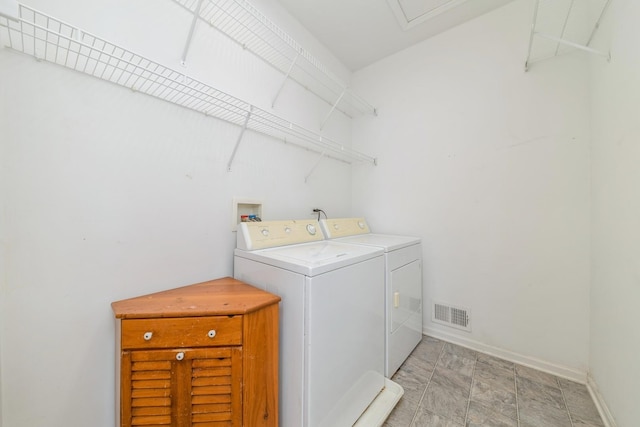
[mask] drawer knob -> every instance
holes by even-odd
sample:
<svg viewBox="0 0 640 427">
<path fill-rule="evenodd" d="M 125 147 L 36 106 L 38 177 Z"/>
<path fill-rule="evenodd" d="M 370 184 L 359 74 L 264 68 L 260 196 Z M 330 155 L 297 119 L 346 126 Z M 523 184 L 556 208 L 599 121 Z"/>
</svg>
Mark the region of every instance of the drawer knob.
<svg viewBox="0 0 640 427">
<path fill-rule="evenodd" d="M 182 352 L 180 352 L 176 354 L 176 358 L 179 362 L 180 361 L 184 359 L 184 353 Z"/>
<path fill-rule="evenodd" d="M 216 335 L 216 330 L 213 330 L 213 329 L 209 331 L 208 332 L 207 334 L 209 338 L 214 338 Z"/>
<path fill-rule="evenodd" d="M 145 332 L 143 336 L 144 340 L 148 341 L 151 340 L 152 336 L 153 336 L 153 332 Z"/>
</svg>

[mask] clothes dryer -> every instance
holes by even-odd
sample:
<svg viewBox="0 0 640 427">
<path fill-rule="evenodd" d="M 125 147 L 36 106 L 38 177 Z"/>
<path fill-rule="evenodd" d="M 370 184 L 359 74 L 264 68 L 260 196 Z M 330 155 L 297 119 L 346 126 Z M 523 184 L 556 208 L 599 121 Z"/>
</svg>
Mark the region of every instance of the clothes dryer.
<svg viewBox="0 0 640 427">
<path fill-rule="evenodd" d="M 365 218 L 336 218 L 320 220 L 321 227 L 326 238 L 332 241 L 380 248 L 384 250 L 385 266 L 384 278 L 385 282 L 384 298 L 385 316 L 385 375 L 390 379 L 422 339 L 422 250 L 421 239 L 417 237 L 377 234 L 371 232 Z"/>
<path fill-rule="evenodd" d="M 234 277 L 280 296 L 280 426 L 285 427 L 322 427 L 381 426 L 403 393 L 402 388 L 384 377 L 384 251 L 378 247 L 354 245 L 325 240 L 317 221 L 313 220 L 248 222 L 239 224 L 236 249 L 234 255 Z"/>
</svg>

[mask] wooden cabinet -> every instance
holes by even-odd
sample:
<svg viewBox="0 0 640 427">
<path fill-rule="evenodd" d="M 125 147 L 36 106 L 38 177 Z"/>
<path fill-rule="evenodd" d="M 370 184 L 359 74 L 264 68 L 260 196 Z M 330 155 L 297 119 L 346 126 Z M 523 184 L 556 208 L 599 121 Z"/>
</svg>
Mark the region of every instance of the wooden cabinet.
<svg viewBox="0 0 640 427">
<path fill-rule="evenodd" d="M 148 426 L 196 427 L 278 427 L 278 297 L 231 278 L 225 278 L 111 303 L 116 319 L 116 362 L 117 425 L 121 427 Z"/>
</svg>

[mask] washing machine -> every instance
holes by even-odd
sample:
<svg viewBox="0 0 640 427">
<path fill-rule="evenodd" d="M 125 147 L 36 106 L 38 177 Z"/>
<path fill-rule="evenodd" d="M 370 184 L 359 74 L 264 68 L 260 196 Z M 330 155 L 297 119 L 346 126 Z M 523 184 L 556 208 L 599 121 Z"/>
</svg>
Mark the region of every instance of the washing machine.
<svg viewBox="0 0 640 427">
<path fill-rule="evenodd" d="M 240 223 L 237 232 L 237 247 L 234 253 L 234 277 L 280 296 L 280 427 L 322 427 L 381 426 L 402 395 L 402 387 L 384 377 L 384 251 L 379 247 L 355 245 L 325 240 L 317 220 L 292 220 Z"/>
<path fill-rule="evenodd" d="M 385 300 L 385 376 L 390 379 L 422 339 L 422 251 L 421 239 L 417 237 L 377 234 L 371 232 L 365 218 L 336 218 L 320 220 L 322 230 L 326 238 L 332 241 L 380 248 L 384 251 L 385 269 L 383 275 L 385 282 L 384 296 Z"/>
</svg>

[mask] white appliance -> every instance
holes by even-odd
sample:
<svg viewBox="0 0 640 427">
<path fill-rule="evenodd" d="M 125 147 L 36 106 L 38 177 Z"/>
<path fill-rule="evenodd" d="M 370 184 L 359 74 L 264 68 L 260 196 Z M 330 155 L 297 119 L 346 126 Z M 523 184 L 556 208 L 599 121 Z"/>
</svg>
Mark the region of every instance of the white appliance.
<svg viewBox="0 0 640 427">
<path fill-rule="evenodd" d="M 239 224 L 234 261 L 234 277 L 280 296 L 280 427 L 324 427 L 381 426 L 404 392 L 400 386 L 384 377 L 384 254 L 380 248 L 351 245 L 325 240 L 316 220 L 250 222 Z"/>
<path fill-rule="evenodd" d="M 377 247 L 384 249 L 385 267 L 385 323 L 385 375 L 390 379 L 422 339 L 422 247 L 420 238 L 415 237 L 377 234 L 371 232 L 364 218 L 321 219 L 320 223 L 325 237 L 337 242 Z"/>
</svg>

